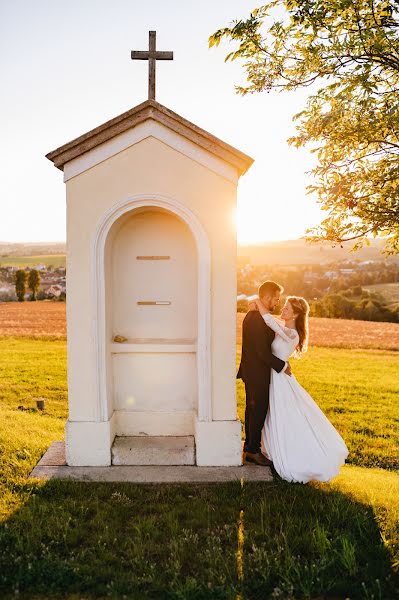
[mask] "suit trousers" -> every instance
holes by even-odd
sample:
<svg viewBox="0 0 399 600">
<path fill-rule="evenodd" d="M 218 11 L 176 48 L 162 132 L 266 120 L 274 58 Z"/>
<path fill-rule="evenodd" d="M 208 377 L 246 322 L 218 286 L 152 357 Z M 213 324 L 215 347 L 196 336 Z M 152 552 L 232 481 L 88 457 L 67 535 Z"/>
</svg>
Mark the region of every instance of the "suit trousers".
<svg viewBox="0 0 399 600">
<path fill-rule="evenodd" d="M 245 382 L 246 403 L 245 416 L 245 437 L 244 450 L 252 453 L 256 453 L 260 452 L 261 442 L 261 434 L 268 410 L 269 402 L 269 386 L 267 386 Z"/>
</svg>

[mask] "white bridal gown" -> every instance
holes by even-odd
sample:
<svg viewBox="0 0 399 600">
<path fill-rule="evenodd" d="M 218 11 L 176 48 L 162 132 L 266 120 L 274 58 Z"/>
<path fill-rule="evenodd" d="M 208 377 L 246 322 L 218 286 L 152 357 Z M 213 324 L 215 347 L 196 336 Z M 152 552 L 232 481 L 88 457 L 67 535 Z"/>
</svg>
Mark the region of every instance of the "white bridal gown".
<svg viewBox="0 0 399 600">
<path fill-rule="evenodd" d="M 311 480 L 328 481 L 337 475 L 348 454 L 348 450 L 343 439 L 311 397 L 299 383 L 293 375 L 289 376 L 282 372 L 278 373 L 272 369 L 271 375 L 269 409 L 262 432 L 262 452 L 271 459 L 277 472 L 284 480 L 305 483 Z M 263 316 L 268 326 L 277 333 L 271 347 L 273 354 L 286 362 L 294 352 L 299 340 L 298 331 L 280 325 L 270 313 Z"/>
</svg>

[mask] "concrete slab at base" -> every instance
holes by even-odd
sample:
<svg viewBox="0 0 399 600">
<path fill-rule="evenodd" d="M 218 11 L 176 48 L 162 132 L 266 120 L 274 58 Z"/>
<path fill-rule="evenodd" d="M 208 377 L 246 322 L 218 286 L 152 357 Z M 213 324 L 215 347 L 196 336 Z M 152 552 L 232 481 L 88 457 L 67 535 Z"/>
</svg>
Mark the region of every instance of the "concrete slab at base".
<svg viewBox="0 0 399 600">
<path fill-rule="evenodd" d="M 54 479 L 64 479 L 91 482 L 125 482 L 145 484 L 170 483 L 220 483 L 240 480 L 258 482 L 265 482 L 274 481 L 269 467 L 245 466 L 238 467 L 208 467 L 186 466 L 121 466 L 99 467 L 78 467 L 60 466 L 36 467 L 28 478 L 36 478 L 45 480 Z"/>
<path fill-rule="evenodd" d="M 252 465 L 225 467 L 171 466 L 120 466 L 92 467 L 72 467 L 65 464 L 59 451 L 61 446 L 57 449 L 60 465 L 48 464 L 50 462 L 54 463 L 56 454 L 52 445 L 30 474 L 29 479 L 36 478 L 44 480 L 55 479 L 64 479 L 91 482 L 124 482 L 149 484 L 164 483 L 218 483 L 243 480 L 249 482 L 271 482 L 273 478 L 269 468 Z M 63 444 L 58 441 L 53 444 Z"/>
<path fill-rule="evenodd" d="M 58 466 L 66 466 L 65 447 L 65 443 L 62 441 L 53 442 L 47 450 L 40 460 L 35 468 Z"/>
<path fill-rule="evenodd" d="M 112 465 L 127 466 L 170 465 L 195 465 L 195 459 L 194 436 L 129 436 L 127 437 L 115 437 L 114 443 L 112 447 Z"/>
</svg>

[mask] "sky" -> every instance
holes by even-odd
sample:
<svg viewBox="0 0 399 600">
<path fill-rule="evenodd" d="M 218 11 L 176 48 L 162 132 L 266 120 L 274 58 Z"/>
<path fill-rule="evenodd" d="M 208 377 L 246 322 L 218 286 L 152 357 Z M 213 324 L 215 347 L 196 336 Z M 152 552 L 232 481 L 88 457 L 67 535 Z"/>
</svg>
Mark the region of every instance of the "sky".
<svg viewBox="0 0 399 600">
<path fill-rule="evenodd" d="M 131 61 L 130 50 L 147 50 L 149 30 L 157 30 L 157 50 L 173 50 L 174 60 L 157 62 L 157 101 L 254 158 L 255 162 L 240 182 L 238 190 L 237 229 L 239 244 L 294 239 L 302 236 L 307 228 L 318 223 L 323 215 L 315 199 L 306 194 L 305 189 L 311 179 L 306 174 L 316 161 L 308 150 L 289 147 L 286 140 L 296 131 L 291 117 L 305 106 L 306 93 L 265 93 L 242 96 L 235 93 L 234 85 L 245 83 L 245 74 L 239 62 L 225 63 L 224 58 L 232 48 L 227 42 L 209 50 L 208 38 L 216 30 L 248 15 L 262 1 L 236 0 L 145 0 L 36 0 L 0 0 L 0 79 L 2 90 L 0 97 L 0 241 L 65 241 L 65 187 L 62 173 L 44 156 L 49 152 L 147 99 L 148 61 Z"/>
</svg>

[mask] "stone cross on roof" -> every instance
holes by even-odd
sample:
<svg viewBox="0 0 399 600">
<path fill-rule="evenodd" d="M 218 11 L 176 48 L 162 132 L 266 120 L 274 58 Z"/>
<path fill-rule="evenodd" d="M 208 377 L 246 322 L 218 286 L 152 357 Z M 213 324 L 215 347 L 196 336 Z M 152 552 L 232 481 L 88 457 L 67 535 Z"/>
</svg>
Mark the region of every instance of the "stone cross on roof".
<svg viewBox="0 0 399 600">
<path fill-rule="evenodd" d="M 156 31 L 149 31 L 149 51 L 131 51 L 131 59 L 136 60 L 149 60 L 148 100 L 155 100 L 156 63 L 156 60 L 173 60 L 173 52 L 165 51 L 156 51 Z"/>
</svg>

